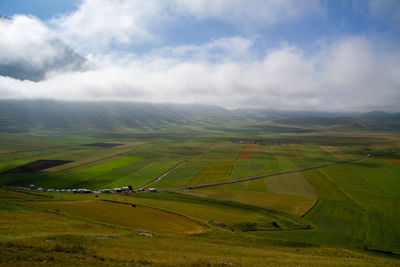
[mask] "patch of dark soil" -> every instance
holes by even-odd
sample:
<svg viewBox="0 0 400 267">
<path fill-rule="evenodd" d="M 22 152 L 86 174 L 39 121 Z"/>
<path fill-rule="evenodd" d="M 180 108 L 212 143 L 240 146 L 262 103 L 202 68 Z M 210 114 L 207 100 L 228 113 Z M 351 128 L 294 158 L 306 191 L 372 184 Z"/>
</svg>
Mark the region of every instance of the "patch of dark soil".
<svg viewBox="0 0 400 267">
<path fill-rule="evenodd" d="M 94 143 L 90 144 L 85 144 L 81 146 L 86 146 L 101 147 L 111 147 L 123 145 L 124 144 L 118 143 Z"/>
<path fill-rule="evenodd" d="M 3 174 L 18 173 L 26 173 L 35 172 L 53 167 L 65 164 L 74 161 L 66 160 L 37 160 L 19 167 L 3 172 Z"/>
</svg>

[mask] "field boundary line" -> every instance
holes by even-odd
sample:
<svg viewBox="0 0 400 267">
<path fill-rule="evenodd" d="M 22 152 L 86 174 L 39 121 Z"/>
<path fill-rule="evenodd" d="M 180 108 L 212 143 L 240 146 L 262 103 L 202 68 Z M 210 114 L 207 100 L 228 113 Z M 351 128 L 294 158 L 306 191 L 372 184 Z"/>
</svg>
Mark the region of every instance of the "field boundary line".
<svg viewBox="0 0 400 267">
<path fill-rule="evenodd" d="M 37 193 L 34 193 L 22 190 L 17 189 L 11 186 L 5 185 L 0 185 L 0 188 L 15 192 L 30 195 L 40 197 L 48 199 L 54 199 L 54 195 L 45 195 Z"/>
<path fill-rule="evenodd" d="M 164 209 L 143 204 L 137 204 L 137 202 L 126 202 L 117 200 L 101 199 L 100 200 L 100 201 L 109 202 L 117 204 L 127 205 L 131 206 L 133 204 L 137 206 L 160 211 L 176 216 L 179 216 L 184 218 L 197 224 L 203 226 L 209 230 L 210 228 L 210 226 L 203 222 L 195 218 L 193 218 L 184 214 L 176 212 L 171 211 Z"/>
<path fill-rule="evenodd" d="M 165 172 L 160 176 L 154 179 L 148 183 L 144 185 L 140 186 L 134 189 L 145 188 L 143 187 L 148 187 L 154 184 L 162 179 L 176 169 L 180 167 L 189 161 L 188 159 L 187 159 L 183 161 L 174 166 Z"/>
<path fill-rule="evenodd" d="M 169 188 L 158 188 L 157 191 L 171 191 L 187 189 L 192 189 L 212 186 L 226 184 L 234 183 L 262 178 L 284 174 L 304 171 L 306 170 L 315 169 L 332 166 L 334 165 L 347 163 L 366 159 L 374 157 L 382 156 L 388 154 L 396 153 L 397 151 L 392 152 L 384 153 L 373 156 L 371 155 L 351 159 L 332 162 L 314 165 L 306 167 L 297 168 L 288 170 L 273 172 L 265 174 L 234 179 L 226 180 L 216 182 L 194 185 Z"/>
</svg>

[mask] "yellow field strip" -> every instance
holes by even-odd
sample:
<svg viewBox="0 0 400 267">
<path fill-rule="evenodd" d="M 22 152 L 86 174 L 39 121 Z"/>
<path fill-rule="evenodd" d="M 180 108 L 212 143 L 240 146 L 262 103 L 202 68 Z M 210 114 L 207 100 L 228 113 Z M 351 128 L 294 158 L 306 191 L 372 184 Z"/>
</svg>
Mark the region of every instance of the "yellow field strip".
<svg viewBox="0 0 400 267">
<path fill-rule="evenodd" d="M 333 146 L 321 146 L 322 149 L 331 154 L 337 158 L 341 160 L 345 160 L 351 158 L 351 155 L 346 154 L 338 148 Z"/>
<path fill-rule="evenodd" d="M 313 198 L 290 195 L 277 194 L 261 192 L 230 191 L 212 190 L 197 190 L 194 189 L 190 190 L 183 190 L 179 192 L 194 196 L 213 199 L 221 201 L 230 201 L 263 208 L 280 212 L 282 212 L 298 216 L 301 216 L 307 212 L 314 205 L 318 198 Z"/>
<path fill-rule="evenodd" d="M 185 216 L 155 208 L 138 205 L 134 207 L 130 205 L 108 201 L 90 200 L 72 201 L 48 202 L 26 202 L 25 205 L 52 211 L 55 210 L 62 214 L 87 220 L 109 225 L 113 225 L 136 230 L 148 231 L 160 233 L 167 233 L 192 234 L 204 232 L 208 229 L 199 222 L 191 219 Z"/>
<path fill-rule="evenodd" d="M 267 183 L 268 192 L 276 194 L 291 195 L 310 198 L 311 199 L 317 199 L 318 197 L 311 185 L 301 172 L 296 172 L 274 176 L 266 177 L 265 179 L 266 185 Z"/>
</svg>

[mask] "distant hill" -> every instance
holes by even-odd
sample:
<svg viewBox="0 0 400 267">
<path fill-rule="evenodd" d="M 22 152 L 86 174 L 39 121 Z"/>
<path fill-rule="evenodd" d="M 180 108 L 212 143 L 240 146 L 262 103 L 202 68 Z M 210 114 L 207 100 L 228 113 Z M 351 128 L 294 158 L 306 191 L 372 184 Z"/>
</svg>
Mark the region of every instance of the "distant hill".
<svg viewBox="0 0 400 267">
<path fill-rule="evenodd" d="M 356 116 L 344 116 L 329 118 L 315 117 L 311 117 L 289 118 L 277 120 L 274 122 L 284 125 L 310 127 L 315 127 L 338 128 L 345 130 L 380 130 L 384 131 L 389 130 L 400 130 L 400 112 L 396 113 L 389 113 L 381 111 L 375 111 Z"/>
<path fill-rule="evenodd" d="M 231 113 L 227 110 L 216 106 L 206 105 L 188 105 L 166 104 L 135 103 L 129 102 L 70 102 L 46 100 L 0 100 L 0 131 L 28 131 L 32 129 L 54 129 L 79 130 L 83 131 L 88 130 L 120 130 L 128 128 L 137 129 L 150 129 L 154 130 L 171 125 L 187 125 L 200 123 L 214 125 L 233 118 Z"/>
<path fill-rule="evenodd" d="M 313 112 L 314 117 L 308 117 L 309 112 L 304 112 L 302 117 L 300 112 L 274 111 L 251 109 L 244 109 L 230 110 L 212 105 L 158 104 L 144 103 L 102 101 L 104 102 L 89 102 L 79 101 L 73 102 L 49 100 L 0 100 L 0 132 L 23 132 L 39 130 L 62 130 L 87 132 L 99 130 L 121 132 L 131 129 L 148 130 L 155 131 L 168 128 L 173 131 L 175 126 L 195 126 L 199 128 L 216 130 L 229 129 L 231 125 L 241 125 L 242 129 L 249 131 L 268 132 L 308 132 L 323 129 L 364 130 L 400 130 L 400 113 L 373 112 L 355 116 L 344 116 L 334 117 L 338 114 Z"/>
</svg>

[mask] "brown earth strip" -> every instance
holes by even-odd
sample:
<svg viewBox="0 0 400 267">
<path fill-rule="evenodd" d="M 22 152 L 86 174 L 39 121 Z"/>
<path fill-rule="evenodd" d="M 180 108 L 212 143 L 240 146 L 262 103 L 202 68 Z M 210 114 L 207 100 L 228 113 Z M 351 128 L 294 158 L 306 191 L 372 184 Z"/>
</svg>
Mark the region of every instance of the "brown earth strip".
<svg viewBox="0 0 400 267">
<path fill-rule="evenodd" d="M 248 160 L 249 156 L 250 155 L 253 144 L 247 144 L 245 148 L 244 147 L 243 151 L 239 157 L 238 160 Z"/>
<path fill-rule="evenodd" d="M 395 166 L 400 166 L 400 160 L 395 159 L 388 157 L 383 157 L 384 160 Z"/>
</svg>

